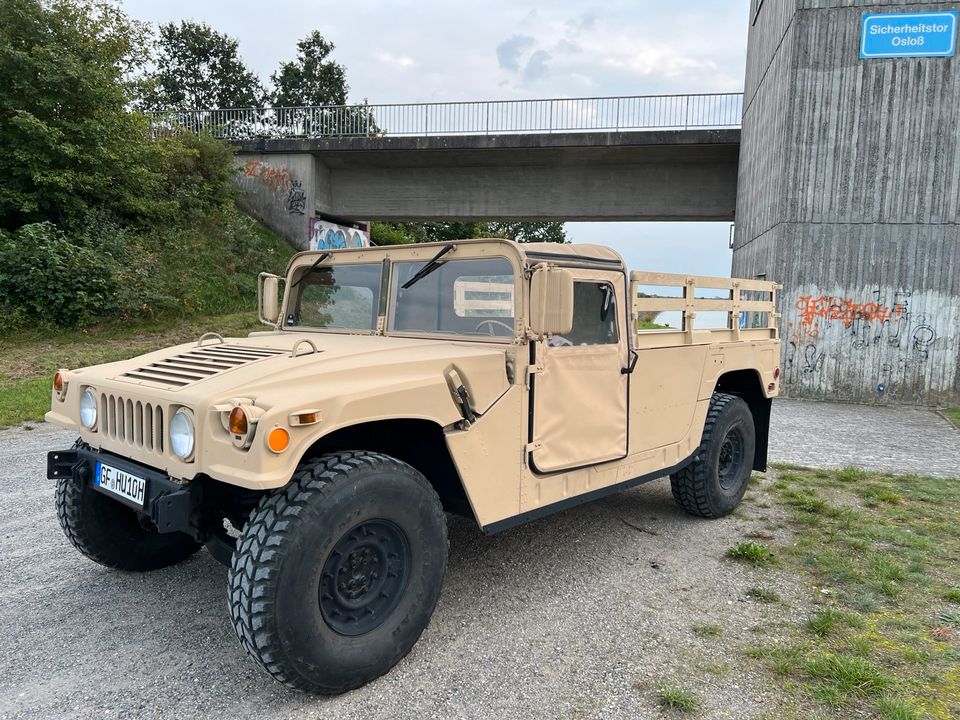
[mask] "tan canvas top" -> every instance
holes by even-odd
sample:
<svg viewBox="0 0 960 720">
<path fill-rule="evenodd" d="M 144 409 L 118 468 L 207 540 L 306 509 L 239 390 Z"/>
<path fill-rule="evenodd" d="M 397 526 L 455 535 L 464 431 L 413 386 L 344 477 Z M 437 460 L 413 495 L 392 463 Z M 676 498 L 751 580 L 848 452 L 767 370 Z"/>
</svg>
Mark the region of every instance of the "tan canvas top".
<svg viewBox="0 0 960 720">
<path fill-rule="evenodd" d="M 525 253 L 547 253 L 553 255 L 561 255 L 574 257 L 617 261 L 622 263 L 622 258 L 618 253 L 609 247 L 591 244 L 565 244 L 545 242 L 541 243 L 529 243 L 519 244 L 520 250 Z"/>
</svg>

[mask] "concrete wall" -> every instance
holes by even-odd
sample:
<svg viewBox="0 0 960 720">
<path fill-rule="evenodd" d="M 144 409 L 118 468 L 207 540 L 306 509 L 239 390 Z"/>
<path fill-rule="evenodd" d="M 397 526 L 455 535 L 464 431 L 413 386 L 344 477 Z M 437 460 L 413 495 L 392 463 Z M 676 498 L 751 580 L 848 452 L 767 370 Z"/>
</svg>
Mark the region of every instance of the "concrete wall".
<svg viewBox="0 0 960 720">
<path fill-rule="evenodd" d="M 306 247 L 309 230 L 309 220 L 313 210 L 316 182 L 313 156 L 300 154 L 261 154 L 237 155 L 236 160 L 239 167 L 237 183 L 241 192 L 239 204 L 242 209 L 286 238 L 296 247 Z"/>
<path fill-rule="evenodd" d="M 782 307 L 784 387 L 786 394 L 816 398 L 943 405 L 960 404 L 960 132 L 960 75 L 957 58 L 859 60 L 859 30 L 863 12 L 954 9 L 956 3 L 876 2 L 813 0 L 765 0 L 750 33 L 733 267 L 734 274 L 751 277 L 761 274 L 784 284 Z"/>
</svg>

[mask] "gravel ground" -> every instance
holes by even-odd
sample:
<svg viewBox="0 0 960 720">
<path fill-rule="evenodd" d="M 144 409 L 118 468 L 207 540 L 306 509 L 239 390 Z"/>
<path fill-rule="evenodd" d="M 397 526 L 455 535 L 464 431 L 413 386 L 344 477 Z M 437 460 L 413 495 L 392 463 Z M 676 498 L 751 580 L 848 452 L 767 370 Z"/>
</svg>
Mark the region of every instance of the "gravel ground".
<svg viewBox="0 0 960 720">
<path fill-rule="evenodd" d="M 0 505 L 0 718 L 199 718 L 228 716 L 268 718 L 525 717 L 663 718 L 653 687 L 662 679 L 694 688 L 705 703 L 699 718 L 743 718 L 778 715 L 778 696 L 768 681 L 744 662 L 737 649 L 756 642 L 758 625 L 804 618 L 817 593 L 792 574 L 747 568 L 723 559 L 724 551 L 753 530 L 776 527 L 778 511 L 748 502 L 734 516 L 711 522 L 686 517 L 672 501 L 666 479 L 488 538 L 465 521 L 451 518 L 449 571 L 434 619 L 410 655 L 382 679 L 336 699 L 306 696 L 278 686 L 245 657 L 230 627 L 225 595 L 226 571 L 204 551 L 178 567 L 141 575 L 107 571 L 79 556 L 62 535 L 53 512 L 53 483 L 44 479 L 45 451 L 72 443 L 71 434 L 42 425 L 33 430 L 13 429 L 0 432 L 0 461 L 7 469 Z M 866 456 L 845 454 L 843 437 L 868 440 L 871 448 L 883 447 L 887 436 L 869 430 L 863 416 L 869 409 L 779 401 L 775 410 L 775 460 L 845 466 Z M 949 435 L 927 414 L 904 411 L 916 436 L 928 439 L 936 429 L 946 445 L 926 452 L 939 462 L 956 448 L 960 434 Z M 760 584 L 776 588 L 787 604 L 767 606 L 745 600 L 745 589 Z M 924 462 L 916 441 L 891 469 L 904 470 Z M 725 630 L 722 638 L 700 638 L 691 628 L 697 623 L 715 623 Z M 875 451 L 866 459 L 882 463 L 884 457 Z M 780 529 L 776 542 L 789 541 Z"/>
</svg>

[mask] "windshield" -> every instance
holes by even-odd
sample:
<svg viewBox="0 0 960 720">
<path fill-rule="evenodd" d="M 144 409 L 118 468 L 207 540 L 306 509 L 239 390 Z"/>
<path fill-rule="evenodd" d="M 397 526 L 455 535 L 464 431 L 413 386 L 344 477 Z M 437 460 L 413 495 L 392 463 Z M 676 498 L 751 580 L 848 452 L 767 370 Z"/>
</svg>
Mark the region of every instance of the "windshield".
<svg viewBox="0 0 960 720">
<path fill-rule="evenodd" d="M 299 284 L 293 290 L 295 295 L 291 300 L 291 310 L 285 320 L 286 326 L 339 329 L 372 332 L 376 327 L 379 305 L 382 264 L 365 263 L 328 266 L 320 265 L 305 275 L 301 272 Z"/>
<path fill-rule="evenodd" d="M 391 314 L 388 329 L 393 331 L 431 334 L 436 333 L 475 336 L 510 337 L 514 336 L 515 316 L 515 286 L 512 265 L 505 257 L 483 259 L 445 260 L 432 272 L 422 277 L 405 290 L 402 286 L 425 266 L 425 262 L 395 262 L 391 274 Z"/>
</svg>

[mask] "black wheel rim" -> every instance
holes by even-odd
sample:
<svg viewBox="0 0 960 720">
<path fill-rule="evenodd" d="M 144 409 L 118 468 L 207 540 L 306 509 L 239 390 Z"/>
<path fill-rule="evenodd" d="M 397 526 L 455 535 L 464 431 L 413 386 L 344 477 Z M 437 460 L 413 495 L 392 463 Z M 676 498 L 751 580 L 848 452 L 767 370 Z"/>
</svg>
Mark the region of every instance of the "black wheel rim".
<svg viewBox="0 0 960 720">
<path fill-rule="evenodd" d="M 325 562 L 319 584 L 319 607 L 324 620 L 330 628 L 341 635 L 354 636 L 366 634 L 382 624 L 399 603 L 407 584 L 411 562 L 409 544 L 406 535 L 396 524 L 384 519 L 375 519 L 359 524 L 348 532 L 338 541 Z"/>
<path fill-rule="evenodd" d="M 721 443 L 718 462 L 718 476 L 720 487 L 727 491 L 739 489 L 745 454 L 743 437 L 738 426 L 729 429 Z"/>
</svg>

